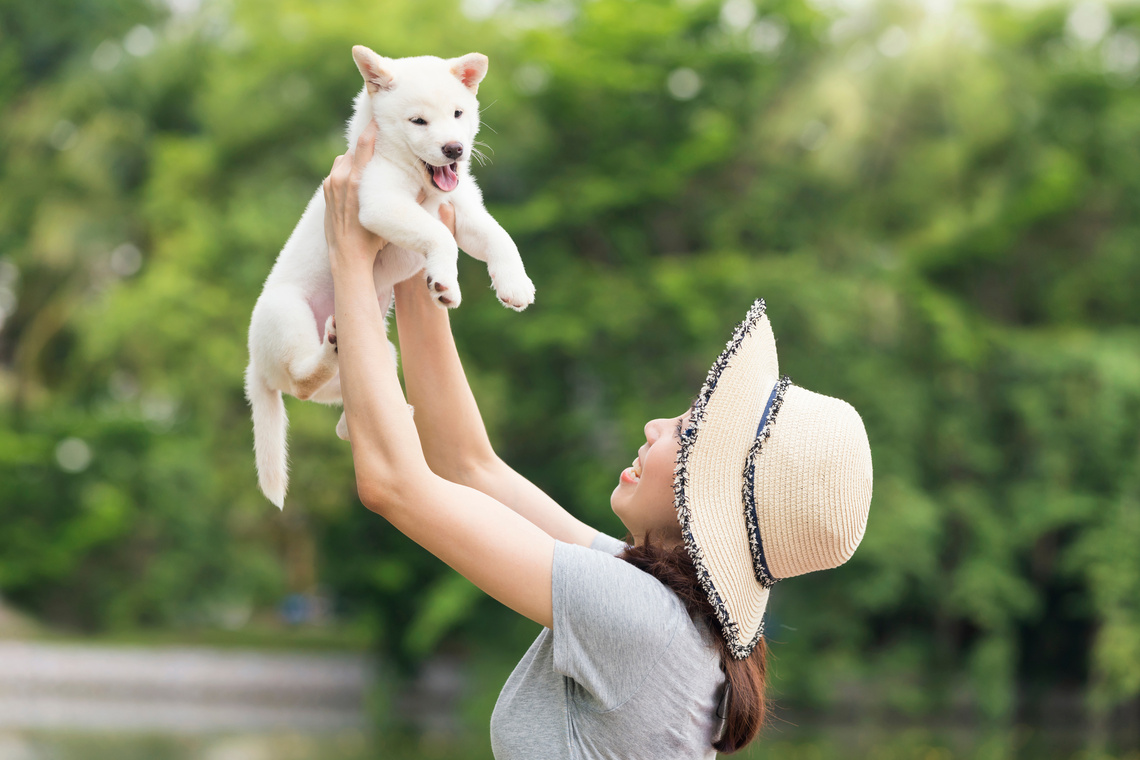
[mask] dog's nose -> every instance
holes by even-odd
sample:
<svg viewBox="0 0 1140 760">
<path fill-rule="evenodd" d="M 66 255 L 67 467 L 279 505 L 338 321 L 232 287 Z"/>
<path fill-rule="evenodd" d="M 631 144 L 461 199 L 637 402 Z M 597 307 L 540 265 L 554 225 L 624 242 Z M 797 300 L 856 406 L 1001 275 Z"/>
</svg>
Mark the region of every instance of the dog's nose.
<svg viewBox="0 0 1140 760">
<path fill-rule="evenodd" d="M 463 153 L 463 145 L 458 142 L 452 142 L 442 146 L 442 151 L 445 156 L 450 159 L 455 160 L 459 159 Z"/>
</svg>

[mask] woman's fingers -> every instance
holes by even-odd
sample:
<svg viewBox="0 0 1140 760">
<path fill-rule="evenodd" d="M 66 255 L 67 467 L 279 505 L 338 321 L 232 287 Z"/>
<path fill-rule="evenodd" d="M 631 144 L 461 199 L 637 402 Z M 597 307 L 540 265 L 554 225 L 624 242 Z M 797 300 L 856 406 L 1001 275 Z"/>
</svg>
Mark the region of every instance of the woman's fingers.
<svg viewBox="0 0 1140 760">
<path fill-rule="evenodd" d="M 349 179 L 355 174 L 358 180 L 360 174 L 373 156 L 375 138 L 378 132 L 378 126 L 374 120 L 370 120 L 358 139 L 354 150 L 336 157 L 329 175 L 323 183 L 326 200 L 329 196 L 330 191 L 337 192 L 347 184 Z"/>
<path fill-rule="evenodd" d="M 439 215 L 441 220 L 449 230 L 454 237 L 456 233 L 455 214 L 453 206 L 449 203 L 440 204 L 439 211 Z"/>
<path fill-rule="evenodd" d="M 353 166 L 351 154 L 346 153 L 336 157 L 331 172 L 331 176 L 343 185 L 347 180 L 352 170 Z"/>
<path fill-rule="evenodd" d="M 362 226 L 359 221 L 359 200 L 358 196 L 361 174 L 373 156 L 375 138 L 379 129 L 374 121 L 370 121 L 363 131 L 352 150 L 335 158 L 332 168 L 322 184 L 326 205 L 325 226 L 330 255 L 341 254 L 365 258 L 371 261 L 387 243 L 384 239 Z"/>
<path fill-rule="evenodd" d="M 378 126 L 374 120 L 370 120 L 357 141 L 355 149 L 351 155 L 353 156 L 353 169 L 358 175 L 364 168 L 372 158 L 374 152 L 375 138 L 378 132 Z"/>
<path fill-rule="evenodd" d="M 322 183 L 325 198 L 327 203 L 332 197 L 341 195 L 341 190 L 347 182 L 351 166 L 351 160 L 346 153 L 336 157 L 329 174 Z"/>
</svg>

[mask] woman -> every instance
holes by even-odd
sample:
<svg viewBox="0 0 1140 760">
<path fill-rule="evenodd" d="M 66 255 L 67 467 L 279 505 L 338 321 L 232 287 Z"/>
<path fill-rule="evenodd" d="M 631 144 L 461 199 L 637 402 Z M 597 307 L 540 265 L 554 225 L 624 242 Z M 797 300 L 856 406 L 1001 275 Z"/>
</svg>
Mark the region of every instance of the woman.
<svg viewBox="0 0 1140 760">
<path fill-rule="evenodd" d="M 494 454 L 458 358 L 446 313 L 436 307 L 423 280 L 414 278 L 396 287 L 397 322 L 413 422 L 398 381 L 371 275 L 375 254 L 385 243 L 359 225 L 356 187 L 361 170 L 371 158 L 375 124 L 363 133 L 354 152 L 338 157 L 324 185 L 327 235 L 335 286 L 340 375 L 360 498 L 364 504 L 502 603 L 545 627 L 504 686 L 492 718 L 492 744 L 497 758 L 703 758 L 737 750 L 756 736 L 764 715 L 762 621 L 770 587 L 779 579 L 840 565 L 850 557 L 864 533 L 871 493 L 871 460 L 866 435 L 858 414 L 847 403 L 798 388 L 779 375 L 774 340 L 760 300 L 737 329 L 690 410 L 678 417 L 650 421 L 634 464 L 622 473 L 610 503 L 633 539 L 630 547 L 578 521 Z"/>
</svg>

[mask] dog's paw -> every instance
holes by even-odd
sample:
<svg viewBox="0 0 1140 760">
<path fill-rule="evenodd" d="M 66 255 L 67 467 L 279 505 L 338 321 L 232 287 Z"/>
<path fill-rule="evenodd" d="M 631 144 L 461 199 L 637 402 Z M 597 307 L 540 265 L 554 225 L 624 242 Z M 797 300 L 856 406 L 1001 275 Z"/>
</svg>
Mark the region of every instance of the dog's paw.
<svg viewBox="0 0 1140 760">
<path fill-rule="evenodd" d="M 516 311 L 522 311 L 534 302 L 535 290 L 533 283 L 525 272 L 513 272 L 508 275 L 500 273 L 492 275 L 492 285 L 498 298 L 503 305 Z"/>
<path fill-rule="evenodd" d="M 346 415 L 342 412 L 336 427 L 336 434 L 341 440 L 348 441 L 350 440 L 349 436 L 349 432 L 346 419 Z"/>
<path fill-rule="evenodd" d="M 337 346 L 337 341 L 335 319 L 331 314 L 326 320 L 324 333 L 323 346 L 327 352 L 338 353 Z"/>
<path fill-rule="evenodd" d="M 457 308 L 461 302 L 461 296 L 457 279 L 454 275 L 434 276 L 430 272 L 426 278 L 427 287 L 432 296 L 442 308 Z"/>
</svg>

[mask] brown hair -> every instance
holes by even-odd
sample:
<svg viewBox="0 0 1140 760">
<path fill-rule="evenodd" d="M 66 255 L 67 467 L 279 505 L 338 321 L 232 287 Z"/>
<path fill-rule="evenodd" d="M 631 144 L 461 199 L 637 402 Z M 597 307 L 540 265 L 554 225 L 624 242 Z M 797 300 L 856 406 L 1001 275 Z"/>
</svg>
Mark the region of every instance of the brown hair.
<svg viewBox="0 0 1140 760">
<path fill-rule="evenodd" d="M 733 753 L 743 748 L 756 737 L 767 716 L 767 705 L 765 697 L 766 671 L 766 641 L 763 636 L 747 659 L 734 659 L 723 636 L 712 605 L 698 580 L 694 564 L 683 544 L 668 548 L 652 540 L 648 534 L 642 546 L 628 546 L 618 557 L 651 575 L 675 592 L 694 619 L 705 621 L 715 641 L 727 683 L 732 686 L 727 708 L 725 730 L 713 747 L 720 753 Z"/>
</svg>

